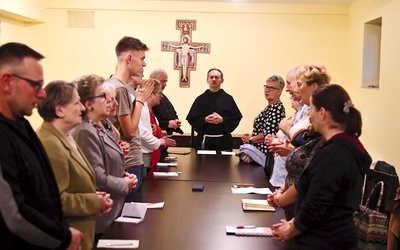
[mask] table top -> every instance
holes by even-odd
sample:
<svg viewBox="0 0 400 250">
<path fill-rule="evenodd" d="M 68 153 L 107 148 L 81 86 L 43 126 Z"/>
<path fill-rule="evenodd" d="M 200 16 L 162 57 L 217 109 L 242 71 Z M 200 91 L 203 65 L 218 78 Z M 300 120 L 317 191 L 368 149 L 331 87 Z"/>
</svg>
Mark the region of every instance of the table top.
<svg viewBox="0 0 400 250">
<path fill-rule="evenodd" d="M 218 151 L 217 155 L 197 155 L 196 150 L 185 148 L 192 153 L 185 155 L 169 155 L 177 157 L 178 167 L 158 168 L 157 171 L 176 171 L 183 172 L 177 177 L 153 177 L 152 172 L 148 174 L 141 187 L 132 197 L 132 201 L 153 203 L 158 202 L 165 202 L 164 209 L 148 209 L 144 220 L 138 224 L 114 222 L 104 234 L 101 239 L 139 239 L 139 249 L 153 249 L 157 250 L 184 249 L 198 250 L 221 249 L 237 250 L 252 249 L 288 249 L 293 242 L 280 243 L 271 237 L 255 237 L 227 235 L 225 231 L 225 226 L 252 225 L 270 227 L 285 217 L 283 211 L 277 208 L 276 212 L 256 211 L 243 211 L 241 203 L 243 198 L 258 199 L 266 199 L 266 195 L 252 194 L 233 194 L 230 187 L 235 183 L 254 183 L 256 187 L 271 187 L 266 177 L 263 167 L 253 164 L 247 164 L 240 162 L 236 156 L 222 155 Z M 193 192 L 191 187 L 195 184 L 201 184 L 205 186 L 203 192 Z"/>
<path fill-rule="evenodd" d="M 186 249 L 197 250 L 220 249 L 240 250 L 247 249 L 286 249 L 288 243 L 283 244 L 270 237 L 246 237 L 230 235 L 226 235 L 225 226 L 252 225 L 269 227 L 278 222 L 285 216 L 280 208 L 275 212 L 243 211 L 241 203 L 242 198 L 265 199 L 265 195 L 251 194 L 232 194 L 230 187 L 232 183 L 226 182 L 171 181 L 165 180 L 145 180 L 139 192 L 135 194 L 134 200 L 142 202 L 165 202 L 164 209 L 148 209 L 142 223 L 136 224 L 114 222 L 101 239 L 139 239 L 139 249 Z M 191 187 L 195 184 L 204 184 L 204 192 L 193 192 Z"/>
<path fill-rule="evenodd" d="M 182 180 L 213 181 L 223 181 L 235 183 L 242 182 L 250 182 L 259 185 L 264 185 L 268 183 L 263 166 L 255 164 L 247 164 L 240 162 L 238 157 L 234 155 L 222 155 L 218 150 L 216 155 L 211 155 L 197 154 L 195 149 L 187 148 L 185 150 L 191 153 L 186 155 L 169 155 L 177 157 L 178 167 L 158 167 L 153 170 L 156 171 L 166 171 L 183 172 L 177 177 L 154 177 L 151 173 L 146 177 L 149 179 L 155 178 L 159 179 Z"/>
</svg>

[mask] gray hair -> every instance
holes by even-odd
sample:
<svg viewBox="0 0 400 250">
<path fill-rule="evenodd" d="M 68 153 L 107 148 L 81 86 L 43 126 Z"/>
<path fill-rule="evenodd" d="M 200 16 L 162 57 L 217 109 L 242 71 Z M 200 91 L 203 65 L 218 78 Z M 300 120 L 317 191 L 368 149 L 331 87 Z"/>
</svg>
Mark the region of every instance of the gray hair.
<svg viewBox="0 0 400 250">
<path fill-rule="evenodd" d="M 102 85 L 104 91 L 106 92 L 110 92 L 112 90 L 116 91 L 115 90 L 115 86 L 110 83 L 106 81 L 106 83 L 105 81 Z"/>
<path fill-rule="evenodd" d="M 166 70 L 162 68 L 157 68 L 153 70 L 150 74 L 149 78 L 158 79 L 160 75 L 164 73 L 164 74 L 168 75 Z"/>
<path fill-rule="evenodd" d="M 285 87 L 285 82 L 281 76 L 277 75 L 273 75 L 269 77 L 268 77 L 266 81 L 267 82 L 275 82 L 278 88 L 281 90 Z"/>
</svg>

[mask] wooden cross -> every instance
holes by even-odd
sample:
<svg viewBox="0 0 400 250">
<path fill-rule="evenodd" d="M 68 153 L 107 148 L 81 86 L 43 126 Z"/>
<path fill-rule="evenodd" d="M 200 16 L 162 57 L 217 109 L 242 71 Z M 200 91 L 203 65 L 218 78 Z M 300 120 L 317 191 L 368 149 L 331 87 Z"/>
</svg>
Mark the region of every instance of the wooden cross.
<svg viewBox="0 0 400 250">
<path fill-rule="evenodd" d="M 196 20 L 176 20 L 176 29 L 181 31 L 180 34 L 180 41 L 161 41 L 161 51 L 174 51 L 174 56 L 173 61 L 175 70 L 180 70 L 180 78 L 179 83 L 180 87 L 190 87 L 190 71 L 196 70 L 197 58 L 197 53 L 205 53 L 209 54 L 211 47 L 210 43 L 204 43 L 192 42 L 192 30 L 196 30 Z"/>
</svg>

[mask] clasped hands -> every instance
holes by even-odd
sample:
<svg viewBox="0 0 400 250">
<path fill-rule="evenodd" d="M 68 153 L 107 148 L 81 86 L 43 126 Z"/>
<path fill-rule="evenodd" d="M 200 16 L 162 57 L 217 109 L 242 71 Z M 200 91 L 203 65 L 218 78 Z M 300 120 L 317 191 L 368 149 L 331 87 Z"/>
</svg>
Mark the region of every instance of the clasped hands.
<svg viewBox="0 0 400 250">
<path fill-rule="evenodd" d="M 290 239 L 299 234 L 300 234 L 300 231 L 296 229 L 293 223 L 294 223 L 294 219 L 287 221 L 283 219 L 278 223 L 274 224 L 272 227 L 272 233 L 275 239 L 281 242 L 285 242 L 285 241 Z"/>
<path fill-rule="evenodd" d="M 179 119 L 175 119 L 173 120 L 169 120 L 168 128 L 175 129 L 179 128 L 181 125 L 181 121 Z"/>
<path fill-rule="evenodd" d="M 137 87 L 135 93 L 135 98 L 140 101 L 143 102 L 145 102 L 154 90 L 154 79 L 153 79 L 149 78 L 151 79 L 146 80 L 142 85 Z"/>
<path fill-rule="evenodd" d="M 276 138 L 274 135 L 269 134 L 265 136 L 265 142 L 268 146 L 268 151 L 274 153 L 275 153 L 281 156 L 287 156 L 294 148 L 295 147 L 291 144 L 290 140 L 286 139 L 285 140 Z"/>
<path fill-rule="evenodd" d="M 128 155 L 128 154 L 130 151 L 130 147 L 129 143 L 121 140 L 118 140 L 118 143 L 124 156 Z"/>
<path fill-rule="evenodd" d="M 163 133 L 163 137 L 160 139 L 161 143 L 160 147 L 173 147 L 177 145 L 176 141 L 174 139 L 170 138 L 169 139 L 167 133 L 164 129 L 162 132 Z"/>
<path fill-rule="evenodd" d="M 268 195 L 267 194 L 267 198 L 268 204 L 276 208 L 281 207 L 279 203 L 276 201 L 278 197 L 279 198 L 282 194 L 282 191 L 280 189 L 276 189 L 272 194 Z"/>
<path fill-rule="evenodd" d="M 242 135 L 241 138 L 242 142 L 245 143 L 249 143 L 250 137 L 251 139 L 251 134 L 246 133 Z"/>
<path fill-rule="evenodd" d="M 124 176 L 123 177 L 126 182 L 127 182 L 129 192 L 130 191 L 132 191 L 137 185 L 138 180 L 136 175 L 135 174 L 131 174 L 127 172 L 124 172 Z"/>
<path fill-rule="evenodd" d="M 209 115 L 206 117 L 205 118 L 205 122 L 207 123 L 214 124 L 218 124 L 223 122 L 223 118 L 218 113 L 214 112 L 213 113 Z"/>
<path fill-rule="evenodd" d="M 110 197 L 110 194 L 105 192 L 97 191 L 96 194 L 98 196 L 100 203 L 100 211 L 98 215 L 100 216 L 107 213 L 112 210 L 113 201 Z"/>
</svg>

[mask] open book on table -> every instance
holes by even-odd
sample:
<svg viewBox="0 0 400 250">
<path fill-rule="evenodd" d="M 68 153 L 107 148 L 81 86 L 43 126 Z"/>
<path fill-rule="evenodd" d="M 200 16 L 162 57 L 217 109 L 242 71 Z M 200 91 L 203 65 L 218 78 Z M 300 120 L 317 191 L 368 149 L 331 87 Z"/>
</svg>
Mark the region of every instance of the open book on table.
<svg viewBox="0 0 400 250">
<path fill-rule="evenodd" d="M 122 210 L 121 215 L 121 216 L 114 221 L 119 222 L 133 223 L 137 224 L 140 223 L 144 219 L 147 209 L 147 205 L 144 203 L 125 203 Z"/>
<path fill-rule="evenodd" d="M 269 205 L 267 200 L 255 199 L 242 199 L 242 206 L 243 210 L 247 210 L 264 211 L 275 211 L 275 208 Z"/>
</svg>

